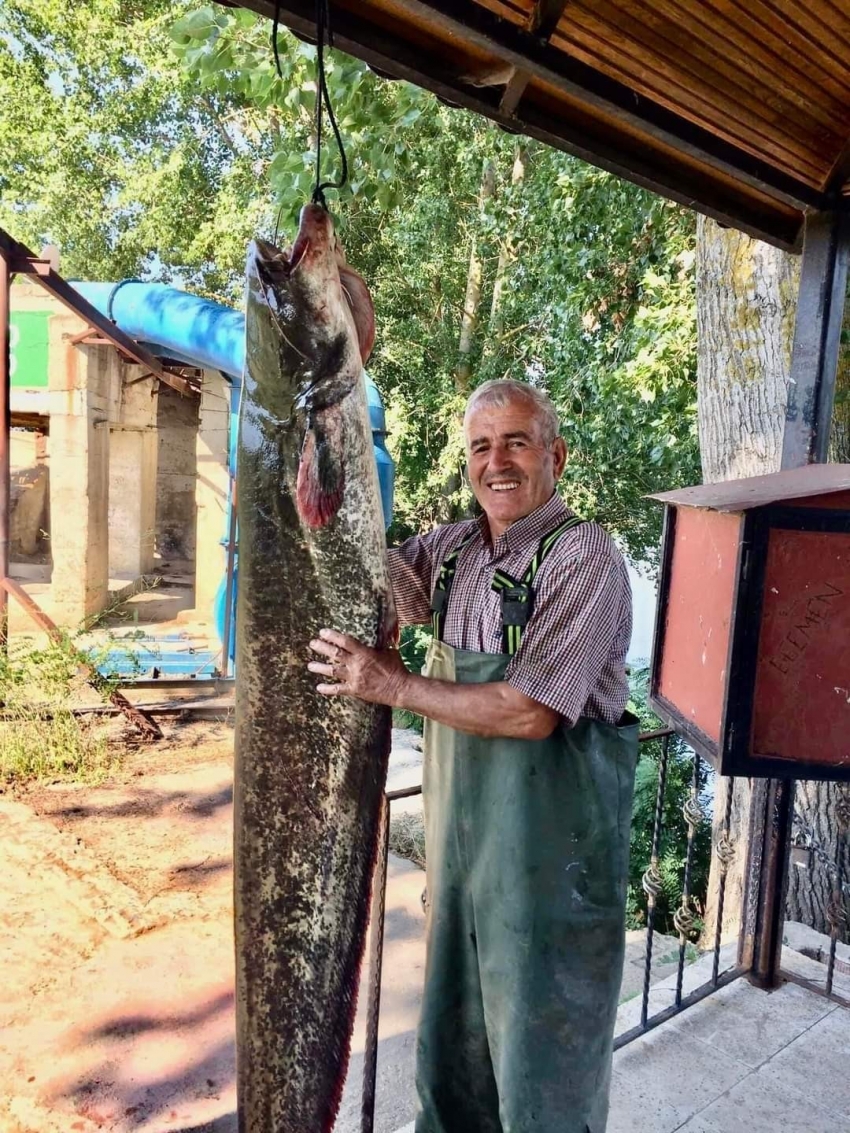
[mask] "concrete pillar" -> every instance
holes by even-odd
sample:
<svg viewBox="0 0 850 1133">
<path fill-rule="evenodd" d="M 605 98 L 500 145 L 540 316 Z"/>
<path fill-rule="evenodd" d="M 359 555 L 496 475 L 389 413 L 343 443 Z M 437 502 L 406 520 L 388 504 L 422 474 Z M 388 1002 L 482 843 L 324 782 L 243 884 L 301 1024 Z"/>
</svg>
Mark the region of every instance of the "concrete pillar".
<svg viewBox="0 0 850 1133">
<path fill-rule="evenodd" d="M 83 329 L 79 318 L 61 315 L 51 318 L 49 351 L 50 459 L 51 466 L 50 491 L 52 576 L 50 605 L 52 615 L 59 624 L 73 628 L 105 607 L 108 597 L 108 536 L 109 408 L 118 367 L 116 353 L 108 346 L 76 346 L 67 339 Z"/>
<path fill-rule="evenodd" d="M 156 521 L 156 544 L 160 559 L 194 561 L 196 532 L 197 440 L 200 398 L 184 396 L 164 385 L 159 390 L 157 412 L 158 455 Z"/>
<path fill-rule="evenodd" d="M 157 394 L 152 378 L 127 384 L 127 378 L 138 377 L 138 368 L 120 365 L 124 372 L 118 421 L 110 426 L 109 485 L 109 573 L 112 578 L 134 580 L 154 569 L 156 496 L 158 447 L 157 442 Z"/>
<path fill-rule="evenodd" d="M 226 553 L 221 541 L 226 535 L 227 505 L 229 486 L 228 451 L 230 420 L 230 385 L 217 371 L 204 371 L 197 438 L 197 449 L 195 606 L 199 619 L 212 622 L 215 596 L 226 569 Z"/>
</svg>

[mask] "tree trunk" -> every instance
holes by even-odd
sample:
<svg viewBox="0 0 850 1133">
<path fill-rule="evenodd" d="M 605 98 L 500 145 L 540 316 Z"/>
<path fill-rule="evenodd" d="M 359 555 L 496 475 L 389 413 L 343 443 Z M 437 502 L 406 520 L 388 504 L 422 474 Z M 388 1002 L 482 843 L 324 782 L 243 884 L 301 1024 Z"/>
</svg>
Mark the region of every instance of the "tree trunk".
<svg viewBox="0 0 850 1133">
<path fill-rule="evenodd" d="M 503 319 L 500 307 L 509 269 L 515 257 L 514 233 L 509 230 L 505 234 L 501 244 L 493 290 L 489 326 L 490 336 L 488 340 L 494 348 L 503 328 Z M 527 146 L 520 141 L 516 148 L 511 177 L 512 186 L 516 187 L 524 180 L 528 153 Z"/>
<path fill-rule="evenodd" d="M 803 923 L 824 934 L 830 934 L 831 928 L 827 916 L 827 907 L 837 887 L 837 874 L 839 870 L 846 886 L 850 877 L 850 839 L 839 831 L 835 804 L 846 787 L 842 784 L 807 781 L 799 781 L 796 786 L 794 844 L 800 849 L 792 856 L 786 904 L 786 919 Z M 850 942 L 850 926 L 845 925 L 838 938 L 843 942 Z M 840 854 L 835 857 L 840 838 Z"/>
<path fill-rule="evenodd" d="M 779 470 L 799 277 L 799 259 L 700 216 L 697 237 L 698 402 L 700 446 L 704 483 L 762 474 Z M 741 918 L 749 820 L 750 791 L 747 779 L 732 782 L 732 808 L 729 837 L 736 853 L 728 869 L 722 931 L 724 936 L 736 935 Z M 717 855 L 712 857 L 703 941 L 713 943 L 717 916 L 720 869 Z M 713 831 L 715 846 L 722 830 L 730 779 L 716 781 Z"/>
<path fill-rule="evenodd" d="M 455 374 L 455 386 L 459 393 L 467 393 L 472 370 L 472 358 L 476 330 L 479 322 L 483 279 L 483 265 L 479 244 L 479 234 L 475 233 L 472 238 L 465 299 L 462 315 L 458 351 L 458 361 Z M 495 192 L 495 168 L 488 158 L 484 165 L 479 198 L 480 211 L 483 212 Z"/>
<path fill-rule="evenodd" d="M 476 333 L 479 324 L 484 275 L 483 262 L 480 246 L 481 232 L 473 229 L 470 249 L 465 298 L 462 312 L 458 346 L 458 358 L 454 374 L 456 391 L 465 396 L 469 393 Z M 443 523 L 455 522 L 467 517 L 459 494 L 463 483 L 462 467 L 458 466 L 448 474 L 440 486 L 440 504 L 438 510 L 438 520 Z M 496 183 L 495 169 L 491 159 L 485 159 L 479 195 L 479 215 L 483 214 L 488 202 L 495 195 Z M 461 423 L 458 418 L 458 429 Z"/>
</svg>

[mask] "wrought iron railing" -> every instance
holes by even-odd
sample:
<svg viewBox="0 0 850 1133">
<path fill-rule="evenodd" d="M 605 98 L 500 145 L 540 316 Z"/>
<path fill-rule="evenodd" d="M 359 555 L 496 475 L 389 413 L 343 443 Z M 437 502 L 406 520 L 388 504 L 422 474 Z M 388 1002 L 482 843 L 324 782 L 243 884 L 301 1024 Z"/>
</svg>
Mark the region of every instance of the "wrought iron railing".
<svg viewBox="0 0 850 1133">
<path fill-rule="evenodd" d="M 744 970 L 736 964 L 724 971 L 720 970 L 723 920 L 728 871 L 735 853 L 730 834 L 732 791 L 727 791 L 722 826 L 712 849 L 717 862 L 719 880 L 710 977 L 685 995 L 684 980 L 688 949 L 697 927 L 696 896 L 692 891 L 692 873 L 697 833 L 703 823 L 709 821 L 700 802 L 707 781 L 713 776 L 713 772 L 697 753 L 686 747 L 692 766 L 690 790 L 681 809 L 688 830 L 686 854 L 682 878 L 680 903 L 673 916 L 673 923 L 679 938 L 679 946 L 673 1002 L 650 1014 L 650 998 L 657 900 L 662 888 L 659 867 L 665 831 L 664 799 L 671 754 L 672 729 L 662 729 L 654 732 L 643 733 L 639 739 L 644 742 L 661 738 L 661 744 L 650 862 L 643 876 L 642 885 L 647 897 L 647 931 L 644 975 L 639 1022 L 615 1038 L 615 1049 L 619 1049 L 744 974 Z"/>
<path fill-rule="evenodd" d="M 615 1048 L 622 1047 L 745 973 L 737 964 L 721 971 L 723 913 L 728 871 L 735 854 L 730 835 L 732 791 L 727 791 L 722 824 L 712 847 L 719 879 L 716 924 L 713 935 L 710 976 L 697 987 L 685 992 L 685 973 L 693 940 L 699 926 L 698 903 L 706 894 L 693 892 L 695 851 L 699 832 L 710 819 L 706 804 L 707 790 L 713 783 L 713 773 L 703 759 L 677 739 L 670 728 L 642 733 L 639 738 L 642 744 L 660 741 L 656 795 L 652 826 L 650 861 L 641 881 L 646 898 L 646 950 L 639 1020 L 615 1039 Z M 660 866 L 665 844 L 665 834 L 673 816 L 665 815 L 668 775 L 672 757 L 691 759 L 690 788 L 680 810 L 688 831 L 681 879 L 681 895 L 671 921 L 680 940 L 674 986 L 666 990 L 673 1002 L 651 1012 L 653 950 L 662 884 Z M 421 795 L 421 785 L 387 791 L 382 812 L 378 862 L 373 887 L 370 946 L 369 986 L 362 1102 L 362 1133 L 373 1133 L 374 1121 L 385 903 L 392 802 Z M 699 962 L 708 964 L 705 954 Z"/>
</svg>

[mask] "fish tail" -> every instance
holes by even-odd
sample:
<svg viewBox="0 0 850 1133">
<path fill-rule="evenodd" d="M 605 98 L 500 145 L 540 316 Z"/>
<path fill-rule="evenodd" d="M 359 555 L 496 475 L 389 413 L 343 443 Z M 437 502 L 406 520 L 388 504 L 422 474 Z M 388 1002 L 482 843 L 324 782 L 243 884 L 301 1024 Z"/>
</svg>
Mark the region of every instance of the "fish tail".
<svg viewBox="0 0 850 1133">
<path fill-rule="evenodd" d="M 344 434 L 342 413 L 337 405 L 314 412 L 305 434 L 297 476 L 296 497 L 299 515 L 308 526 L 315 528 L 326 526 L 335 516 L 343 500 L 345 484 L 344 459 Z"/>
</svg>

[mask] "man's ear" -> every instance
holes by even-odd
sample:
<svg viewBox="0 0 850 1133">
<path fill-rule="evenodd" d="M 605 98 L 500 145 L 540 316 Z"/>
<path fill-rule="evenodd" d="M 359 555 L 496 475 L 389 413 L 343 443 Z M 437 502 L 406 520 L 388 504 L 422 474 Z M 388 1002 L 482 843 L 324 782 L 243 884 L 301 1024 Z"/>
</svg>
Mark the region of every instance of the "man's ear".
<svg viewBox="0 0 850 1133">
<path fill-rule="evenodd" d="M 554 457 L 554 473 L 556 481 L 560 478 L 564 470 L 566 464 L 568 451 L 565 440 L 559 436 L 552 442 L 552 450 Z"/>
</svg>

